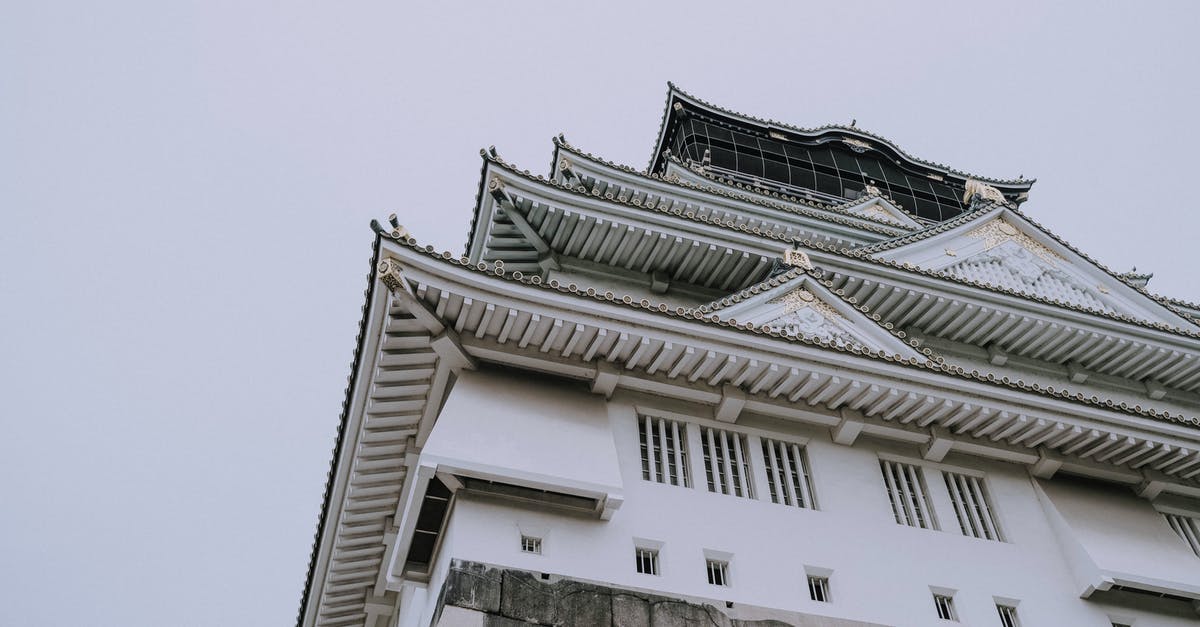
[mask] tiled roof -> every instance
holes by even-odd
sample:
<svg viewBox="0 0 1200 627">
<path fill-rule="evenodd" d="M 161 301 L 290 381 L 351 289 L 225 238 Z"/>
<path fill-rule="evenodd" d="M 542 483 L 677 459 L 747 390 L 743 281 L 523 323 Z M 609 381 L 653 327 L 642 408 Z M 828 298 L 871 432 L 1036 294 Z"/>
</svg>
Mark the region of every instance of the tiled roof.
<svg viewBox="0 0 1200 627">
<path fill-rule="evenodd" d="M 971 281 L 944 271 L 929 271 L 912 266 L 875 258 L 871 256 L 875 253 L 893 249 L 924 240 L 991 214 L 996 211 L 1006 209 L 1058 243 L 1112 277 L 1167 309 L 1188 322 L 1190 327 L 1195 327 L 1195 321 L 1184 312 L 1180 310 L 1172 300 L 1150 292 L 1143 287 L 1128 284 L 1119 274 L 1075 247 L 1067 241 L 1032 219 L 1016 208 L 992 202 L 988 202 L 951 220 L 914 233 L 877 243 L 851 249 L 838 248 L 829 246 L 817 246 L 824 250 L 897 267 L 1018 296 L 1083 312 L 1193 337 L 1200 337 L 1200 329 L 1174 326 L 1145 320 L 1117 312 L 1083 306 L 1059 300 L 1047 299 L 1025 292 L 1007 289 L 998 286 Z M 815 243 L 806 241 L 806 245 Z"/>
<path fill-rule="evenodd" d="M 734 192 L 717 187 L 701 186 L 685 181 L 664 177 L 656 173 L 647 174 L 625 165 L 619 164 L 580 149 L 570 144 L 560 133 L 554 140 L 557 152 L 561 149 L 601 164 L 641 178 L 724 197 L 790 213 L 807 216 L 893 237 L 909 230 L 904 227 L 870 216 L 855 214 L 848 210 L 876 197 L 883 198 L 887 197 L 872 195 L 863 197 L 857 200 L 836 204 L 825 204 L 813 202 L 767 190 L 758 190 L 738 183 L 715 180 L 716 182 L 767 197 L 763 198 L 753 195 Z M 867 222 L 866 224 L 845 219 L 846 216 Z"/>
<path fill-rule="evenodd" d="M 832 132 L 848 133 L 870 138 L 884 144 L 906 159 L 916 164 L 937 169 L 959 177 L 973 179 L 994 184 L 1007 185 L 1031 186 L 1037 179 L 995 179 L 972 174 L 938 163 L 921 159 L 904 152 L 897 144 L 881 136 L 858 128 L 832 124 L 809 128 L 798 127 L 787 123 L 751 116 L 715 105 L 694 96 L 677 87 L 674 83 L 668 82 L 668 90 L 667 101 L 661 121 L 659 131 L 652 149 L 656 154 L 652 154 L 648 171 L 652 168 L 658 157 L 658 145 L 670 116 L 670 103 L 673 95 L 677 94 L 715 112 L 738 117 L 758 124 L 774 126 L 784 130 L 806 135 L 814 135 Z"/>
<path fill-rule="evenodd" d="M 693 321 L 738 332 L 771 337 L 790 343 L 857 355 L 867 358 L 944 374 L 948 376 L 1036 394 L 1079 404 L 1191 427 L 1200 427 L 1200 418 L 1187 416 L 1083 394 L 1051 386 L 1043 386 L 975 370 L 968 370 L 941 360 L 909 358 L 896 354 L 886 353 L 855 345 L 841 346 L 815 338 L 793 337 L 749 323 L 722 320 L 717 315 L 703 312 L 699 308 L 678 306 L 672 307 L 665 303 L 653 303 L 644 298 L 636 299 L 629 295 L 619 296 L 611 291 L 600 292 L 594 288 L 581 288 L 574 283 L 565 284 L 556 280 L 545 282 L 538 275 L 526 276 L 518 271 L 508 272 L 500 262 L 472 264 L 466 257 L 457 258 L 450 252 L 437 253 L 432 246 L 420 246 L 415 239 L 407 235 L 396 237 L 379 227 L 380 234 L 414 251 L 447 264 L 461 266 L 473 272 L 499 280 L 510 281 L 545 290 L 551 290 L 581 298 L 644 311 L 667 318 Z"/>
<path fill-rule="evenodd" d="M 764 280 L 735 293 L 701 306 L 696 309 L 705 314 L 714 313 L 790 282 L 800 277 L 807 276 L 821 285 L 848 305 L 857 310 L 881 328 L 928 357 L 937 361 L 943 358 L 928 348 L 922 348 L 920 341 L 914 338 L 908 338 L 906 332 L 894 328 L 892 323 L 883 321 L 879 315 L 874 313 L 864 305 L 860 305 L 855 297 L 847 295 L 844 290 L 835 288 L 830 281 L 821 278 L 815 270 L 807 270 L 796 267 L 776 276 Z"/>
<path fill-rule="evenodd" d="M 373 297 L 376 284 L 375 275 L 379 259 L 380 237 L 376 237 L 372 247 L 371 270 L 366 276 L 367 282 L 355 344 L 356 348 L 350 365 L 350 372 L 344 389 L 342 407 L 328 471 L 318 522 L 313 539 L 308 570 L 297 615 L 297 627 L 302 626 L 315 577 L 321 538 L 328 523 L 327 517 L 334 486 L 334 482 L 339 470 L 339 452 L 342 446 L 349 418 L 353 391 L 356 386 L 365 344 L 367 340 L 368 313 L 369 305 Z M 378 234 L 382 229 L 374 220 L 371 225 Z"/>
</svg>

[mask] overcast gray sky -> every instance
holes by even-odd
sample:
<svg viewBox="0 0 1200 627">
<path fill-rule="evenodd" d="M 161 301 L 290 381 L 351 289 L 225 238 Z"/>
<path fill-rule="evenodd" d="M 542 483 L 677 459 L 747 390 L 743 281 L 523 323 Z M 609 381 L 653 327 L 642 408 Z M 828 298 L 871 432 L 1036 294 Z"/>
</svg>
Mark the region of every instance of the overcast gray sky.
<svg viewBox="0 0 1200 627">
<path fill-rule="evenodd" d="M 461 252 L 478 182 L 479 148 L 494 144 L 507 160 L 545 174 L 554 133 L 611 160 L 645 168 L 670 80 L 702 98 L 739 111 L 807 126 L 850 121 L 891 139 L 913 155 L 991 177 L 1037 177 L 1026 212 L 1116 270 L 1153 270 L 1152 290 L 1197 300 L 1196 201 L 1199 3 L 995 3 L 980 11 L 952 1 L 901 9 L 891 2 L 578 5 L 566 2 L 407 5 L 396 2 L 35 2 L 8 3 L 0 14 L 0 547 L 0 625 L 287 625 L 297 610 L 354 342 L 372 236 L 367 223 L 394 211 L 422 242 Z"/>
</svg>

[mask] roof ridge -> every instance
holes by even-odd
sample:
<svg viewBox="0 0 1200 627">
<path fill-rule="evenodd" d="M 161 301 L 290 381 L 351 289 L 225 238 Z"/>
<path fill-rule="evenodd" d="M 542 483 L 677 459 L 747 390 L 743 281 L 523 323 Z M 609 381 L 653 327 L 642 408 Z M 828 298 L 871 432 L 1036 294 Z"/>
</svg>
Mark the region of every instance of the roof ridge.
<svg viewBox="0 0 1200 627">
<path fill-rule="evenodd" d="M 1006 179 L 986 177 L 959 170 L 947 165 L 919 158 L 904 151 L 896 142 L 875 133 L 854 127 L 849 127 L 836 124 L 830 124 L 809 128 L 800 127 L 788 123 L 746 114 L 714 104 L 695 96 L 679 87 L 668 80 L 668 107 L 664 107 L 664 117 L 660 125 L 659 136 L 661 136 L 669 116 L 669 105 L 672 94 L 678 94 L 699 104 L 725 114 L 736 116 L 761 124 L 777 126 L 781 128 L 804 134 L 811 134 L 838 131 L 858 134 L 882 142 L 904 157 L 918 164 L 939 169 L 951 174 L 984 182 L 1005 185 L 1032 185 L 1037 179 Z M 651 167 L 659 155 L 652 155 Z M 656 140 L 655 150 L 659 149 Z"/>
<path fill-rule="evenodd" d="M 755 194 L 778 197 L 789 202 L 811 207 L 821 210 L 837 212 L 902 230 L 909 227 L 866 215 L 849 213 L 846 209 L 858 206 L 875 199 L 885 200 L 914 221 L 918 221 L 918 217 L 904 209 L 902 205 L 884 193 L 867 193 L 856 199 L 848 199 L 839 203 L 823 203 L 819 201 L 806 201 L 791 195 L 785 196 L 767 189 L 745 185 L 736 181 L 708 172 L 685 163 L 682 159 L 668 151 L 664 158 L 691 172 L 720 184 L 743 189 Z"/>
<path fill-rule="evenodd" d="M 569 143 L 561 135 L 553 140 L 556 146 L 574 154 L 639 177 L 704 193 L 708 193 L 794 214 L 803 215 L 889 236 L 895 237 L 895 231 L 904 231 L 905 227 L 867 216 L 863 216 L 842 211 L 841 208 L 856 206 L 877 197 L 886 197 L 873 195 L 838 205 L 823 206 L 807 203 L 793 197 L 783 198 L 778 201 L 756 197 L 711 187 L 700 186 L 683 180 L 675 180 L 661 176 L 656 173 L 646 174 L 628 166 L 616 163 L 588 152 Z M 860 224 L 846 219 L 847 216 L 869 222 L 869 224 Z M 788 207 L 784 202 L 792 202 L 799 207 Z M 828 215 L 814 213 L 814 210 L 834 214 Z"/>
<path fill-rule="evenodd" d="M 438 254 L 432 246 L 419 246 L 416 239 L 409 234 L 399 237 L 380 231 L 380 235 L 417 253 L 439 262 L 461 266 L 473 272 L 490 277 L 553 290 L 575 296 L 643 310 L 658 315 L 681 319 L 688 319 L 736 331 L 777 338 L 787 342 L 856 355 L 934 372 L 939 372 L 955 377 L 1026 392 L 1031 392 L 1080 404 L 1192 427 L 1200 427 L 1200 417 L 1187 417 L 1127 403 L 1076 393 L 1064 389 L 1016 380 L 975 369 L 970 371 L 940 359 L 925 359 L 909 358 L 864 347 L 852 346 L 844 347 L 814 338 L 789 336 L 748 323 L 736 323 L 724 320 L 713 314 L 705 314 L 696 308 L 677 306 L 673 309 L 666 303 L 651 303 L 646 297 L 636 301 L 628 294 L 618 298 L 611 290 L 601 293 L 594 288 L 581 289 L 573 282 L 565 285 L 557 280 L 543 281 L 539 275 L 527 276 L 518 271 L 506 272 L 503 262 L 471 264 L 467 257 L 456 258 L 448 251 Z"/>
<path fill-rule="evenodd" d="M 923 240 L 944 232 L 949 231 L 987 215 L 997 208 L 1003 208 L 1007 206 L 991 201 L 986 201 L 979 206 L 971 208 L 958 216 L 930 226 L 924 229 L 884 241 L 866 245 L 853 249 L 855 253 L 864 255 L 893 249 Z"/>
<path fill-rule="evenodd" d="M 1165 297 L 1154 293 L 1142 286 L 1133 285 L 1121 277 L 1117 272 L 1080 250 L 1060 236 L 1014 207 L 1008 207 L 1014 214 L 1058 243 L 1095 266 L 1116 280 L 1138 292 L 1182 318 L 1192 325 L 1197 326 L 1196 320 L 1181 311 Z"/>
<path fill-rule="evenodd" d="M 745 300 L 781 287 L 794 281 L 806 277 L 815 281 L 827 291 L 843 301 L 848 306 L 860 312 L 883 330 L 889 333 L 913 349 L 934 359 L 941 359 L 941 356 L 915 338 L 909 338 L 907 333 L 894 327 L 892 323 L 883 321 L 879 315 L 874 313 L 864 304 L 859 304 L 856 298 L 833 286 L 832 282 L 819 276 L 816 270 L 809 270 L 795 266 L 788 271 L 761 281 L 735 293 L 696 308 L 703 313 L 714 313 L 728 308 Z"/>
<path fill-rule="evenodd" d="M 1111 312 L 1041 297 L 1036 295 L 968 279 L 940 270 L 928 270 L 909 263 L 902 263 L 858 254 L 860 249 L 853 249 L 831 246 L 812 240 L 797 241 L 798 245 L 847 258 L 863 261 L 968 286 L 987 290 L 1095 316 L 1157 330 L 1185 337 L 1200 339 L 1200 329 L 1193 331 L 1189 329 L 1151 321 L 1115 312 Z M 1186 319 L 1184 314 L 1175 312 Z"/>
</svg>

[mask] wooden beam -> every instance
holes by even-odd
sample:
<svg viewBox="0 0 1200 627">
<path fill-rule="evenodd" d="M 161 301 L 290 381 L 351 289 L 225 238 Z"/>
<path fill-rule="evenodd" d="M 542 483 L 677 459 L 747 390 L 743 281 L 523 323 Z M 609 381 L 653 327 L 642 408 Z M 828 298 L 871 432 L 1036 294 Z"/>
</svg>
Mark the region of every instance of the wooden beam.
<svg viewBox="0 0 1200 627">
<path fill-rule="evenodd" d="M 832 430 L 832 440 L 836 443 L 847 446 L 852 446 L 861 433 L 865 424 L 862 414 L 856 411 L 844 409 L 839 412 L 841 417 L 840 421 Z"/>
<path fill-rule="evenodd" d="M 731 385 L 724 385 L 722 388 L 722 395 L 721 400 L 716 407 L 714 411 L 714 418 L 722 422 L 735 423 L 746 403 L 747 395 L 742 389 Z"/>
</svg>

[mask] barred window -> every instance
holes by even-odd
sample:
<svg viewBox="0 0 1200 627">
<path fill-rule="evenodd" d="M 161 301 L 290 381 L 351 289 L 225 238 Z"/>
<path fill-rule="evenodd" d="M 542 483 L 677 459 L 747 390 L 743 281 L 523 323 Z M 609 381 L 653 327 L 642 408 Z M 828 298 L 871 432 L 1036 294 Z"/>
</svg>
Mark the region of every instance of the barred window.
<svg viewBox="0 0 1200 627">
<path fill-rule="evenodd" d="M 689 474 L 686 441 L 686 425 L 675 421 L 645 416 L 640 416 L 639 433 L 643 479 L 676 486 L 691 487 Z"/>
<path fill-rule="evenodd" d="M 814 601 L 823 602 L 831 602 L 829 591 L 829 579 L 826 577 L 812 576 L 808 576 L 808 586 L 810 594 L 810 598 Z"/>
<path fill-rule="evenodd" d="M 763 438 L 762 448 L 768 479 L 768 486 L 772 502 L 804 508 L 816 509 L 805 451 L 800 445 Z"/>
<path fill-rule="evenodd" d="M 881 470 L 895 519 L 898 524 L 922 528 L 936 528 L 931 516 L 932 509 L 927 494 L 928 494 L 920 469 L 913 465 L 885 460 L 880 460 Z"/>
<path fill-rule="evenodd" d="M 522 552 L 536 554 L 542 554 L 542 539 L 536 537 L 523 535 L 521 538 L 521 548 Z"/>
<path fill-rule="evenodd" d="M 708 583 L 712 585 L 721 586 L 729 586 L 728 561 L 709 559 L 706 561 L 707 567 Z"/>
<path fill-rule="evenodd" d="M 1002 604 L 996 604 L 1000 619 L 1000 623 L 1002 627 L 1020 627 L 1020 623 L 1018 619 L 1016 607 Z"/>
<path fill-rule="evenodd" d="M 635 548 L 636 569 L 638 573 L 654 575 L 659 575 L 659 554 L 657 550 L 644 548 Z"/>
<path fill-rule="evenodd" d="M 755 498 L 750 477 L 745 435 L 712 428 L 702 428 L 701 433 L 703 442 L 705 467 L 708 489 L 712 492 L 749 498 Z"/>
<path fill-rule="evenodd" d="M 1200 558 L 1200 518 L 1197 518 L 1173 514 L 1164 514 L 1164 516 L 1171 527 L 1189 546 L 1196 555 Z"/>
<path fill-rule="evenodd" d="M 948 595 L 934 594 L 933 597 L 938 618 L 953 621 L 958 621 L 957 615 L 953 601 L 953 597 Z"/>
<path fill-rule="evenodd" d="M 944 472 L 943 477 L 952 502 L 962 535 L 989 540 L 1002 540 L 984 484 L 979 478 L 961 474 Z"/>
</svg>

